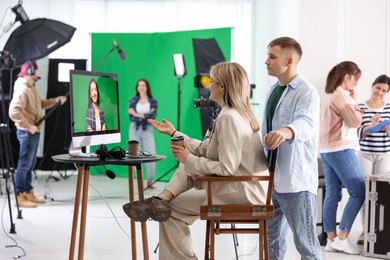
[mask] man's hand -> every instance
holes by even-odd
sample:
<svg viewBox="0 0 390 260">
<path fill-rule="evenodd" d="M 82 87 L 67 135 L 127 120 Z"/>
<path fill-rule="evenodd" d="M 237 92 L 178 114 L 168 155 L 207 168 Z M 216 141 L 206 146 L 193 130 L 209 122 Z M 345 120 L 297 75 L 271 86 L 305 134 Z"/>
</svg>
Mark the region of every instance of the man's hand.
<svg viewBox="0 0 390 260">
<path fill-rule="evenodd" d="M 27 130 L 29 133 L 34 134 L 38 131 L 38 127 L 34 125 L 31 125 Z"/>
<path fill-rule="evenodd" d="M 294 137 L 293 133 L 291 129 L 287 127 L 284 127 L 278 130 L 269 132 L 263 139 L 263 143 L 269 148 L 267 149 L 273 150 L 280 146 L 280 144 L 286 140 L 290 140 Z"/>
<path fill-rule="evenodd" d="M 55 98 L 55 99 L 57 103 L 60 102 L 61 104 L 61 105 L 65 103 L 67 101 L 67 97 L 65 96 L 59 96 Z"/>
</svg>

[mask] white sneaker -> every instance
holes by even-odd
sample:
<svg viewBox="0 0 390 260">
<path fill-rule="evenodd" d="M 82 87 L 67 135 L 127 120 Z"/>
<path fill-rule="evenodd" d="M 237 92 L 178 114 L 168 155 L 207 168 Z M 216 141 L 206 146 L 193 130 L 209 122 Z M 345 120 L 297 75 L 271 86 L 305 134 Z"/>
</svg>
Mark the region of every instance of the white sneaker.
<svg viewBox="0 0 390 260">
<path fill-rule="evenodd" d="M 341 251 L 348 254 L 357 255 L 361 252 L 359 248 L 352 244 L 348 238 L 346 238 L 343 240 L 341 240 L 337 237 L 336 237 L 331 245 L 331 247 L 335 249 L 336 250 Z"/>
<path fill-rule="evenodd" d="M 331 239 L 327 238 L 327 243 L 325 247 L 325 251 L 330 252 L 336 252 L 337 250 L 332 247 L 333 241 Z"/>
</svg>

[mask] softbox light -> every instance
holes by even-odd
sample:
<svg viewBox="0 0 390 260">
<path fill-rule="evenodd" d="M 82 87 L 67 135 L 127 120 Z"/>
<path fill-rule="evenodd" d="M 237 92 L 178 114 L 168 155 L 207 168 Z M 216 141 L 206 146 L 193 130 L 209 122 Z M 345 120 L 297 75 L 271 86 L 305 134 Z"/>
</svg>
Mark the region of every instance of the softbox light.
<svg viewBox="0 0 390 260">
<path fill-rule="evenodd" d="M 4 50 L 10 52 L 16 60 L 16 66 L 19 66 L 27 60 L 37 60 L 46 56 L 70 41 L 76 29 L 73 27 L 58 21 L 44 18 L 36 18 L 38 19 L 28 20 L 12 32 L 8 40 L 5 45 Z"/>
<path fill-rule="evenodd" d="M 183 54 L 173 54 L 174 72 L 174 76 L 179 78 L 185 76 L 186 72 L 186 68 Z"/>
<path fill-rule="evenodd" d="M 194 51 L 196 71 L 195 82 L 195 86 L 198 90 L 198 96 L 200 99 L 209 100 L 210 95 L 210 91 L 208 87 L 210 84 L 210 68 L 217 63 L 225 61 L 225 58 L 215 38 L 205 39 L 192 39 Z M 202 109 L 200 110 L 202 130 L 202 134 L 205 135 L 210 126 L 213 124 L 211 119 L 214 112 L 212 107 L 208 107 L 207 109 Z"/>
</svg>

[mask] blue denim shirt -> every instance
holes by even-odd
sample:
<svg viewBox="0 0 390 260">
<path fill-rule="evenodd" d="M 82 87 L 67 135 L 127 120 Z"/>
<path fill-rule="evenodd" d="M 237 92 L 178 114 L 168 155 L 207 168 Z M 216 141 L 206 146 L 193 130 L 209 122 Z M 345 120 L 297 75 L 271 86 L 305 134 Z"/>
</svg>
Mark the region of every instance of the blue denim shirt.
<svg viewBox="0 0 390 260">
<path fill-rule="evenodd" d="M 275 173 L 274 187 L 277 192 L 284 193 L 308 191 L 317 195 L 318 183 L 318 175 L 317 160 L 318 154 L 319 116 L 320 101 L 318 93 L 314 86 L 304 79 L 303 75 L 298 75 L 288 84 L 281 97 L 277 105 L 272 122 L 272 129 L 277 130 L 283 127 L 289 127 L 294 134 L 294 139 L 285 141 L 279 146 L 278 151 Z M 266 112 L 264 112 L 262 123 L 261 132 L 263 137 L 267 134 L 266 119 Z M 268 102 L 269 97 L 273 90 L 279 85 L 277 81 L 271 88 L 267 95 L 266 102 Z"/>
</svg>

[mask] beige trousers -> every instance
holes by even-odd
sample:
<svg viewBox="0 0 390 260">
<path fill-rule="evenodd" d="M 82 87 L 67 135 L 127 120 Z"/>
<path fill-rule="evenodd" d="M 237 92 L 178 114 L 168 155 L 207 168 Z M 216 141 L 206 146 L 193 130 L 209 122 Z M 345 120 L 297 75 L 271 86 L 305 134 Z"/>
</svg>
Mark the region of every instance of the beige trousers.
<svg viewBox="0 0 390 260">
<path fill-rule="evenodd" d="M 195 222 L 199 218 L 200 212 L 200 206 L 206 201 L 206 190 L 201 190 L 193 189 L 194 185 L 194 180 L 188 176 L 181 164 L 180 165 L 171 180 L 166 189 L 176 196 L 170 202 L 172 213 L 171 217 L 167 221 L 159 223 L 159 260 L 177 260 L 198 259 L 195 254 L 193 247 L 190 231 L 188 226 Z"/>
</svg>

